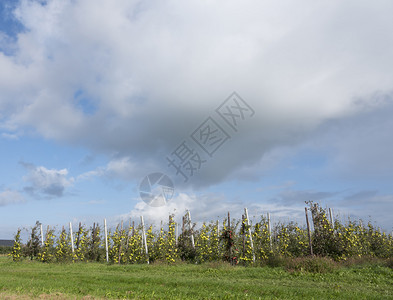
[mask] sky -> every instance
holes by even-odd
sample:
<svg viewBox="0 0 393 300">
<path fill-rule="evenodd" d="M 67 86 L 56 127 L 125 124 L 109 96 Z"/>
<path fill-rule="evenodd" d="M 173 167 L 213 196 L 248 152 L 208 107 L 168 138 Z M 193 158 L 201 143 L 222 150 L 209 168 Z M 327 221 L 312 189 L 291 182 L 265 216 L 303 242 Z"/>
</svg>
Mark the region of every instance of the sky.
<svg viewBox="0 0 393 300">
<path fill-rule="evenodd" d="M 345 223 L 349 218 L 369 221 L 387 231 L 392 231 L 393 191 L 393 118 L 393 1 L 308 1 L 240 1 L 26 0 L 2 0 L 0 7 L 0 238 L 11 239 L 18 228 L 29 228 L 37 222 L 58 228 L 71 222 L 75 227 L 79 221 L 89 226 L 106 218 L 112 228 L 122 220 L 138 222 L 141 215 L 150 223 L 166 222 L 170 212 L 178 221 L 187 209 L 197 223 L 224 218 L 229 210 L 233 217 L 239 217 L 246 206 L 254 219 L 269 212 L 274 223 L 294 221 L 304 225 L 304 201 L 313 201 L 330 208 Z M 145 177 L 153 172 L 167 175 L 174 185 L 173 197 L 163 206 L 153 207 L 141 200 L 139 188 Z"/>
</svg>

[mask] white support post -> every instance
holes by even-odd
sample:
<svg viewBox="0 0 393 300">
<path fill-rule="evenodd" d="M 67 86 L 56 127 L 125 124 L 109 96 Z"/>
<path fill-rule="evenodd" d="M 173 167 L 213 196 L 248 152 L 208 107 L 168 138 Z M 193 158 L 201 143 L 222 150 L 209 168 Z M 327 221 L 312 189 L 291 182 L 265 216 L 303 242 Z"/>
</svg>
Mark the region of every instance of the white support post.
<svg viewBox="0 0 393 300">
<path fill-rule="evenodd" d="M 41 245 L 43 248 L 44 244 L 43 229 L 42 223 L 40 225 L 41 241 Z"/>
<path fill-rule="evenodd" d="M 144 243 L 145 248 L 145 252 L 147 260 L 147 264 L 149 264 L 148 248 L 146 238 L 144 222 L 143 216 L 139 217 L 141 218 L 142 230 L 142 246 Z"/>
<path fill-rule="evenodd" d="M 176 221 L 176 225 L 175 238 L 175 242 L 177 246 L 178 244 L 178 224 Z"/>
<path fill-rule="evenodd" d="M 221 241 L 220 240 L 220 233 L 219 220 L 217 220 L 217 235 L 218 241 Z M 217 248 L 218 252 L 219 253 L 220 246 L 220 242 L 219 242 L 218 243 L 218 250 Z"/>
<path fill-rule="evenodd" d="M 270 251 L 272 251 L 272 239 L 271 228 L 271 224 L 270 213 L 267 213 L 268 225 L 269 238 L 270 246 Z"/>
<path fill-rule="evenodd" d="M 192 230 L 192 225 L 190 212 L 188 209 L 187 211 L 189 222 L 189 228 L 191 235 L 191 239 L 192 247 L 195 248 L 194 237 Z"/>
<path fill-rule="evenodd" d="M 107 223 L 105 218 L 104 221 L 104 228 L 105 240 L 106 256 L 106 261 L 109 262 L 108 247 L 108 240 L 107 227 Z"/>
<path fill-rule="evenodd" d="M 329 208 L 330 221 L 332 228 L 333 230 L 334 228 L 334 224 L 333 213 L 331 208 Z"/>
<path fill-rule="evenodd" d="M 72 254 L 74 254 L 74 248 L 73 233 L 72 228 L 72 224 L 70 221 L 69 226 L 70 230 L 70 234 L 71 244 Z"/>
<path fill-rule="evenodd" d="M 311 232 L 308 216 L 308 210 L 306 206 L 305 209 L 305 214 L 307 227 L 309 243 L 310 251 L 310 255 L 313 256 L 312 240 L 311 236 Z"/>
<path fill-rule="evenodd" d="M 253 259 L 253 263 L 255 263 L 255 256 L 253 243 L 251 229 L 249 219 L 248 213 L 248 209 L 246 208 L 243 210 L 245 211 L 245 215 L 247 222 L 248 229 L 250 238 L 250 244 L 252 249 Z"/>
</svg>

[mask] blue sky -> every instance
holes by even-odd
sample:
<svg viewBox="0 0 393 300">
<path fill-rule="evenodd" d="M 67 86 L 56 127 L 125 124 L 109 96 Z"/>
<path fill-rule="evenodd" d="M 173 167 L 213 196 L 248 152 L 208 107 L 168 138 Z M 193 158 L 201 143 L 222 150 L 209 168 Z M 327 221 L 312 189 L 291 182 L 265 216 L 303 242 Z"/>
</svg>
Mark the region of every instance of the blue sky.
<svg viewBox="0 0 393 300">
<path fill-rule="evenodd" d="M 0 8 L 0 206 L 1 213 L 0 238 L 12 238 L 18 227 L 28 228 L 38 220 L 47 225 L 61 227 L 69 222 L 91 224 L 107 218 L 111 226 L 122 220 L 138 220 L 141 214 L 150 222 L 158 223 L 174 211 L 178 219 L 189 208 L 194 220 L 200 222 L 224 217 L 227 211 L 238 217 L 246 205 L 253 217 L 270 212 L 275 221 L 296 221 L 304 224 L 304 201 L 312 200 L 332 208 L 344 222 L 349 217 L 373 222 L 389 232 L 393 229 L 391 218 L 393 207 L 393 142 L 391 134 L 393 127 L 393 71 L 389 64 L 393 59 L 393 21 L 389 13 L 393 8 L 392 2 L 340 1 L 263 2 L 254 1 L 215 3 L 170 1 L 48 0 L 1 1 Z M 162 172 L 170 176 L 175 186 L 174 198 L 164 207 L 149 207 L 139 197 L 138 187 L 143 178 L 151 172 Z M 204 161 L 186 180 L 168 162 L 184 141 L 192 151 L 193 164 Z M 211 136 L 211 148 L 203 150 L 197 143 L 199 131 L 207 123 L 221 136 Z M 222 108 L 238 113 L 231 120 Z M 244 110 L 235 109 L 235 97 Z M 228 98 L 235 90 L 238 96 Z"/>
</svg>

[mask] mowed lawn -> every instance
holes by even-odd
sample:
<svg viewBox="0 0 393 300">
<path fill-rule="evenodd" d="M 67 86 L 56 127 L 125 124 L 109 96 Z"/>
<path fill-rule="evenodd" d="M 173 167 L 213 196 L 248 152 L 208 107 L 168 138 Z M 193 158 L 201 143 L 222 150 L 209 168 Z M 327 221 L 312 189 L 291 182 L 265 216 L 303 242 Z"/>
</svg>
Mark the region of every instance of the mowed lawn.
<svg viewBox="0 0 393 300">
<path fill-rule="evenodd" d="M 318 274 L 299 272 L 289 272 L 281 268 L 261 267 L 234 267 L 224 264 L 205 264 L 201 265 L 185 264 L 168 265 L 164 264 L 140 265 L 110 265 L 95 263 L 44 264 L 39 262 L 26 260 L 16 263 L 12 262 L 10 258 L 3 256 L 0 259 L 0 299 L 100 299 L 104 298 L 127 299 L 278 299 L 393 299 L 393 270 L 389 268 L 375 265 L 371 266 L 358 266 L 339 269 L 330 273 Z"/>
</svg>

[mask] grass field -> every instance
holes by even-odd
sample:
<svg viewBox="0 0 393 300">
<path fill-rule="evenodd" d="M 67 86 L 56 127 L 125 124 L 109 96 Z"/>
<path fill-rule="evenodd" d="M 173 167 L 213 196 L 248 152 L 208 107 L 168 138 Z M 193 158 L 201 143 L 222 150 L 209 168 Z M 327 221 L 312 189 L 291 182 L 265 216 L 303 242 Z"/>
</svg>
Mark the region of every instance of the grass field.
<svg viewBox="0 0 393 300">
<path fill-rule="evenodd" d="M 39 262 L 26 260 L 15 263 L 3 255 L 0 259 L 0 299 L 100 299 L 104 298 L 129 299 L 267 299 L 393 299 L 393 269 L 378 265 L 370 265 L 343 267 L 328 273 L 289 272 L 283 268 L 259 267 L 234 267 L 224 264 L 207 264 L 199 265 L 185 264 L 167 265 L 163 264 L 143 265 L 110 265 L 95 263 L 44 264 Z"/>
</svg>

